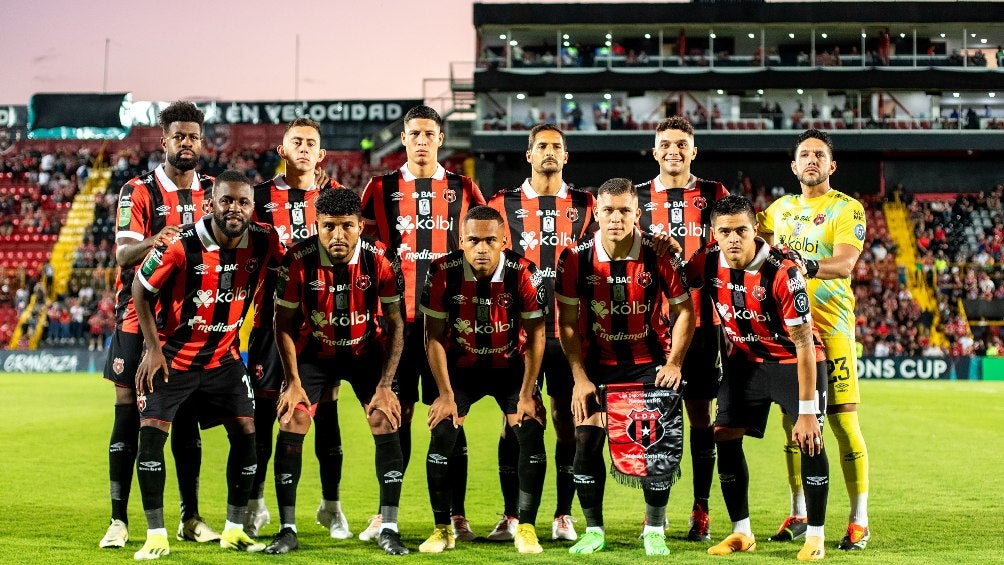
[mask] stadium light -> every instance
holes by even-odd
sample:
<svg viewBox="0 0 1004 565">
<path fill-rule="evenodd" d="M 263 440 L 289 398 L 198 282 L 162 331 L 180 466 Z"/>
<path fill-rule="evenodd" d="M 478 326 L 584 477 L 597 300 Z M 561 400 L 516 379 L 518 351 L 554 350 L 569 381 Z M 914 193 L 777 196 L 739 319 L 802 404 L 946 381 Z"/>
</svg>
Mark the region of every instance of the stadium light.
<svg viewBox="0 0 1004 565">
<path fill-rule="evenodd" d="M 824 32 L 825 33 L 821 33 L 821 38 L 826 39 L 828 38 L 828 34 Z"/>
<path fill-rule="evenodd" d="M 788 36 L 790 39 L 794 39 L 795 38 L 795 34 L 793 33 L 789 33 Z"/>
<path fill-rule="evenodd" d="M 573 94 L 569 93 L 565 93 L 564 98 L 567 100 L 571 100 L 574 98 Z"/>
<path fill-rule="evenodd" d="M 757 92 L 758 95 L 762 95 L 764 94 L 764 90 L 762 89 L 758 89 Z"/>
<path fill-rule="evenodd" d="M 612 99 L 612 95 L 609 93 L 605 93 L 604 92 L 603 97 L 606 100 L 610 100 Z"/>
<path fill-rule="evenodd" d="M 985 38 L 981 38 L 980 41 L 982 44 L 986 44 L 987 43 L 987 39 Z"/>
<path fill-rule="evenodd" d="M 971 38 L 975 38 L 976 36 L 976 34 L 974 33 L 969 34 L 971 35 Z"/>
<path fill-rule="evenodd" d="M 960 93 L 958 92 L 953 92 L 953 94 L 952 94 L 954 98 L 958 98 L 960 97 Z"/>
<path fill-rule="evenodd" d="M 570 39 L 569 35 L 567 34 L 563 34 L 563 39 L 566 40 Z"/>
<path fill-rule="evenodd" d="M 944 33 L 940 33 L 940 37 L 943 38 L 947 37 L 946 36 L 946 34 Z"/>
<path fill-rule="evenodd" d="M 564 47 L 568 47 L 570 46 L 570 42 L 568 41 L 564 41 L 563 44 Z"/>
<path fill-rule="evenodd" d="M 612 44 L 612 42 L 608 40 L 608 41 L 605 42 L 605 46 L 610 47 Z"/>
<path fill-rule="evenodd" d="M 753 33 L 748 33 L 748 38 L 753 39 L 755 38 L 755 34 Z"/>
<path fill-rule="evenodd" d="M 526 98 L 526 94 L 524 93 L 518 93 L 517 92 L 516 97 L 519 100 L 523 100 Z"/>
<path fill-rule="evenodd" d="M 645 35 L 644 33 L 644 38 L 647 39 L 651 39 L 651 35 L 650 33 L 646 33 Z"/>
<path fill-rule="evenodd" d="M 867 36 L 866 33 L 861 33 L 861 37 L 864 38 L 868 37 Z M 942 34 L 942 37 L 944 37 L 944 34 Z"/>
<path fill-rule="evenodd" d="M 712 33 L 708 36 L 712 39 L 716 39 L 717 37 L 718 36 L 714 33 Z"/>
<path fill-rule="evenodd" d="M 724 90 L 720 89 L 719 89 L 715 92 L 719 95 L 723 95 L 724 94 Z"/>
<path fill-rule="evenodd" d="M 988 97 L 993 98 L 995 97 L 996 93 L 994 92 L 989 92 L 988 95 Z"/>
<path fill-rule="evenodd" d="M 900 38 L 905 38 L 906 34 L 904 33 L 900 33 Z"/>
<path fill-rule="evenodd" d="M 796 90 L 796 92 L 799 96 L 800 95 L 804 94 L 804 90 L 800 88 Z"/>
<path fill-rule="evenodd" d="M 515 40 L 512 40 L 508 43 L 512 46 L 517 46 L 518 44 L 519 43 Z"/>
<path fill-rule="evenodd" d="M 500 34 L 499 37 L 500 40 L 506 40 L 507 38 L 508 37 L 504 34 Z"/>
<path fill-rule="evenodd" d="M 608 32 L 605 36 L 605 38 L 609 40 L 612 39 L 612 35 L 609 33 Z"/>
</svg>

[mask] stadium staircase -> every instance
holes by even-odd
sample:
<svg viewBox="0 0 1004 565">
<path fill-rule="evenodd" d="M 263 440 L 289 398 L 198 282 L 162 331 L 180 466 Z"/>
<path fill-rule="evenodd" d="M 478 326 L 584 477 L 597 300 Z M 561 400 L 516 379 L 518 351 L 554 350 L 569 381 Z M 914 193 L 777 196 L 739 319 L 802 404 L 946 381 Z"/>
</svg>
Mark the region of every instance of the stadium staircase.
<svg viewBox="0 0 1004 565">
<path fill-rule="evenodd" d="M 906 274 L 907 288 L 923 310 L 932 313 L 933 317 L 930 332 L 932 344 L 943 348 L 949 346 L 949 341 L 939 329 L 940 321 L 936 290 L 926 279 L 923 272 L 918 268 L 917 247 L 913 225 L 905 205 L 898 198 L 884 204 L 884 212 L 890 236 L 896 245 L 896 262 L 898 267 L 904 270 Z"/>
<path fill-rule="evenodd" d="M 48 289 L 44 307 L 39 309 L 36 305 L 38 297 L 33 293 L 31 299 L 13 333 L 9 345 L 11 349 L 17 348 L 22 336 L 22 328 L 28 323 L 35 328 L 28 342 L 28 348 L 33 350 L 37 348 L 48 320 L 47 311 L 52 302 L 59 296 L 67 292 L 74 261 L 74 253 L 81 245 L 87 230 L 94 220 L 96 195 L 104 194 L 110 180 L 110 170 L 106 166 L 96 165 L 91 171 L 84 188 L 76 194 L 60 230 L 59 235 L 49 257 L 49 261 L 54 271 L 52 289 Z M 32 313 L 38 311 L 38 320 L 31 321 Z"/>
</svg>

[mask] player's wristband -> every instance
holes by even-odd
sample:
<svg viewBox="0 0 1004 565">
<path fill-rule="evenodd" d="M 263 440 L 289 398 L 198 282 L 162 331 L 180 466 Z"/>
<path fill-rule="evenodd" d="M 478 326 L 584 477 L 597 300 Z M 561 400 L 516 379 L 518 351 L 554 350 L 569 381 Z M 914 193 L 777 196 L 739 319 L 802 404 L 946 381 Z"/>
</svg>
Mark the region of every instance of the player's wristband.
<svg viewBox="0 0 1004 565">
<path fill-rule="evenodd" d="M 811 415 L 815 416 L 818 412 L 816 402 L 815 400 L 798 400 L 798 411 L 799 415 Z"/>
<path fill-rule="evenodd" d="M 817 276 L 819 269 L 819 264 L 817 260 L 809 260 L 805 261 L 806 272 L 807 278 L 814 278 Z"/>
</svg>

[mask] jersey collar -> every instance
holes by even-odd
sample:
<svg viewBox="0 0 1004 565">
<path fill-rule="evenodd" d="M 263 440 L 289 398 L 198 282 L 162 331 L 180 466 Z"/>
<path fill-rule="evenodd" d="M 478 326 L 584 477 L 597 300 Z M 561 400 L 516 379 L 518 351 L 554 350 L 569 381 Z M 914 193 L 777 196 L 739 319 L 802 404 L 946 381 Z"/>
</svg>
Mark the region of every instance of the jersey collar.
<svg viewBox="0 0 1004 565">
<path fill-rule="evenodd" d="M 633 244 L 628 255 L 624 260 L 638 260 L 640 257 L 642 234 L 636 226 L 634 230 Z M 598 261 L 606 263 L 612 261 L 602 245 L 601 233 L 598 229 L 594 236 L 594 246 L 596 250 L 596 256 Z"/>
<path fill-rule="evenodd" d="M 491 282 L 496 283 L 503 282 L 503 272 L 506 260 L 504 251 L 500 256 L 498 265 L 495 272 L 492 274 Z M 477 281 L 476 277 L 470 264 L 467 260 L 465 255 L 463 262 L 464 276 L 466 281 Z"/>
<path fill-rule="evenodd" d="M 292 187 L 289 186 L 286 181 L 285 175 L 280 174 L 273 177 L 273 182 L 275 186 L 278 190 L 291 190 Z M 316 182 L 306 189 L 299 189 L 306 191 L 312 191 L 317 189 Z"/>
<path fill-rule="evenodd" d="M 212 232 L 211 223 L 213 220 L 211 215 L 206 217 L 201 221 L 195 223 L 195 227 L 196 233 L 206 251 L 211 252 L 216 252 L 221 249 Z M 248 247 L 248 231 L 246 228 L 236 248 L 242 249 Z"/>
<path fill-rule="evenodd" d="M 758 247 L 757 251 L 753 259 L 743 270 L 749 273 L 754 273 L 758 272 L 760 268 L 765 261 L 770 252 L 771 248 L 762 237 L 757 236 L 755 240 Z M 719 252 L 719 266 L 727 269 L 731 269 L 725 259 L 724 253 Z"/>
<path fill-rule="evenodd" d="M 413 182 L 418 178 L 409 171 L 407 163 L 399 169 L 401 173 L 402 179 L 406 182 Z M 444 167 L 439 163 L 435 172 L 431 178 L 435 180 L 444 180 L 446 172 Z"/>
<path fill-rule="evenodd" d="M 320 265 L 324 267 L 330 267 L 334 265 L 325 247 L 321 246 L 319 238 L 317 243 L 320 259 Z M 361 238 L 357 240 L 356 245 L 351 258 L 348 264 L 353 265 L 357 264 L 359 259 L 361 247 Z"/>
<path fill-rule="evenodd" d="M 669 190 L 661 181 L 660 175 L 653 179 L 653 186 L 656 192 L 660 193 Z M 693 174 L 691 174 L 686 185 L 683 188 L 683 190 L 690 190 L 696 186 L 697 177 Z"/>
<path fill-rule="evenodd" d="M 529 179 L 525 179 L 521 187 L 521 189 L 527 199 L 534 199 L 540 196 L 530 185 Z M 554 196 L 560 199 L 564 199 L 567 198 L 568 190 L 568 186 L 563 180 L 560 189 Z"/>
<path fill-rule="evenodd" d="M 161 164 L 153 171 L 158 181 L 165 191 L 169 193 L 177 192 L 179 189 L 169 177 L 166 172 L 164 164 Z M 198 191 L 201 189 L 201 185 L 199 181 L 199 174 L 197 173 L 193 175 L 192 185 L 188 188 L 194 191 Z"/>
</svg>

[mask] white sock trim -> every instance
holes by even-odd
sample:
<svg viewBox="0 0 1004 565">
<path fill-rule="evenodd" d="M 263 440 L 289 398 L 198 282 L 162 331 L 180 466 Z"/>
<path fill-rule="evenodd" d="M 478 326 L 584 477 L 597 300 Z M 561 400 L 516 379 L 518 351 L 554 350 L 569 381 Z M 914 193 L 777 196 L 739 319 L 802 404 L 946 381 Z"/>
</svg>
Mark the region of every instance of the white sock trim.
<svg viewBox="0 0 1004 565">
<path fill-rule="evenodd" d="M 733 533 L 741 533 L 748 536 L 753 536 L 751 528 L 750 518 L 746 517 L 748 518 L 742 520 L 733 522 Z"/>
</svg>

